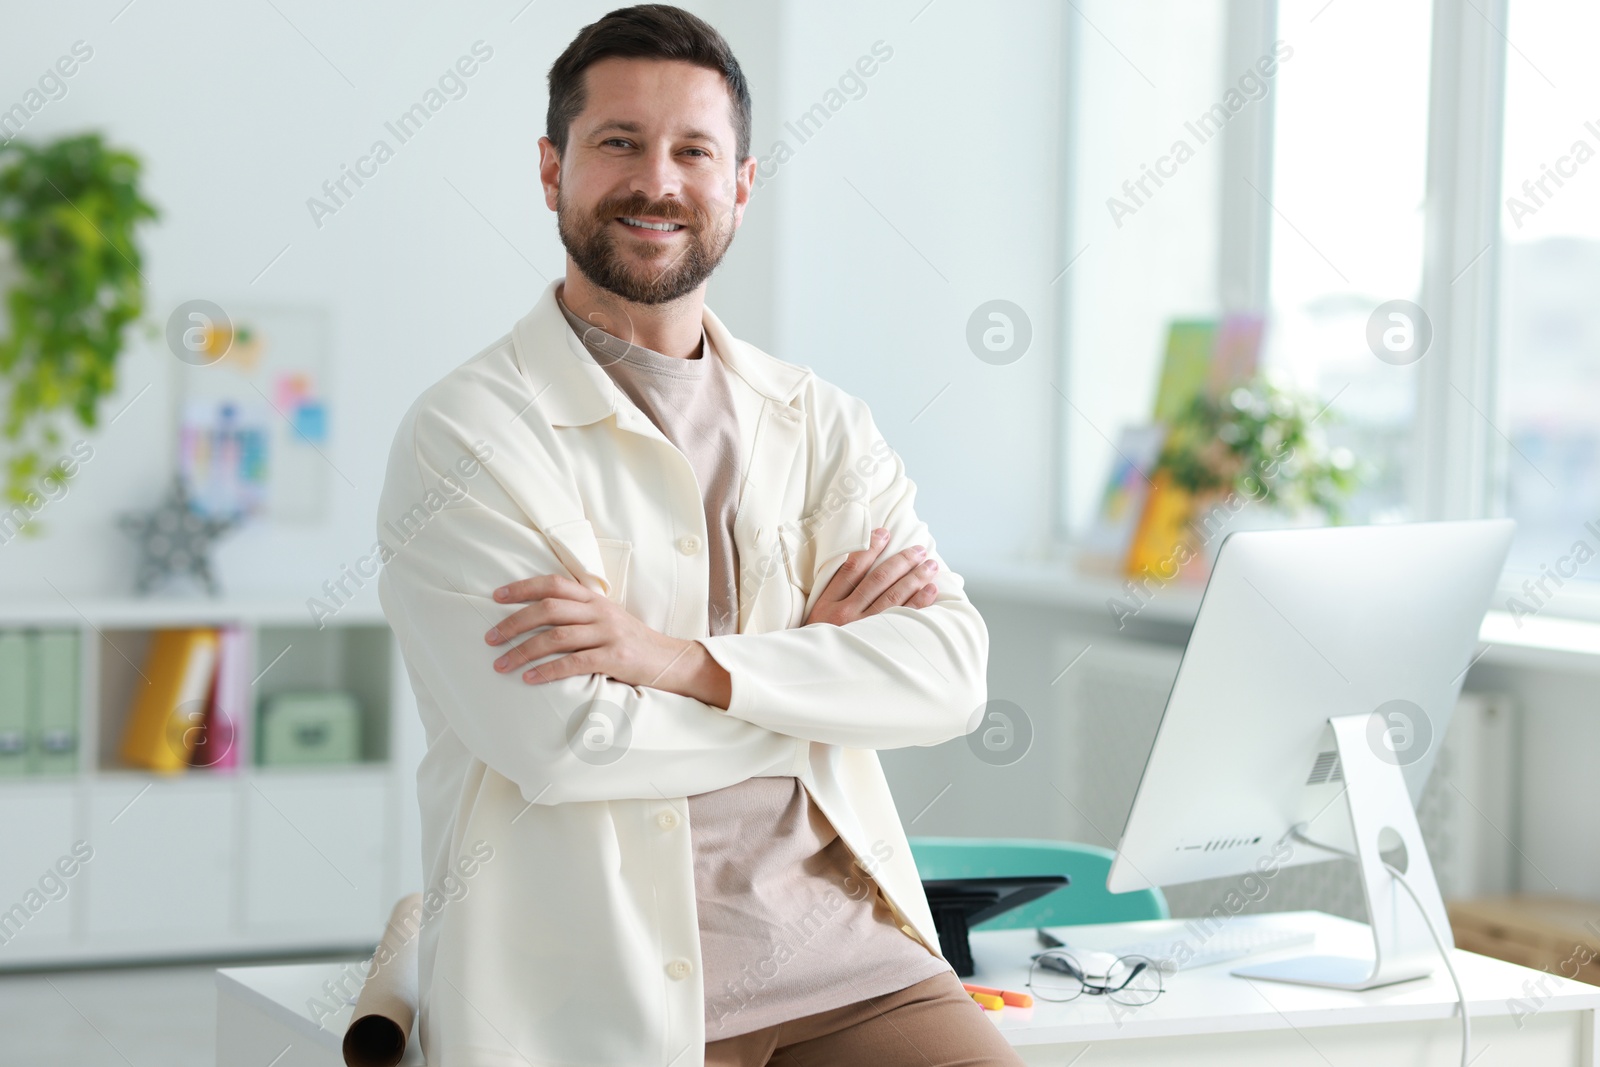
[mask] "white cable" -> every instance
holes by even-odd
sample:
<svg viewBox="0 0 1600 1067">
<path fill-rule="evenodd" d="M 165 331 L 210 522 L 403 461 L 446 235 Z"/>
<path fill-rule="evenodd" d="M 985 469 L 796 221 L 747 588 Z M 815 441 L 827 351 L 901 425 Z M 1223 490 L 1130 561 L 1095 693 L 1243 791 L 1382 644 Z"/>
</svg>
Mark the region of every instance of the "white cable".
<svg viewBox="0 0 1600 1067">
<path fill-rule="evenodd" d="M 1422 916 L 1438 950 L 1457 993 L 1462 1027 L 1462 1040 L 1461 1067 L 1470 1067 L 1468 1057 L 1471 1035 L 1466 995 L 1451 962 L 1450 953 L 1413 887 L 1401 872 L 1385 861 L 1383 865 L 1412 898 Z"/>
<path fill-rule="evenodd" d="M 1416 892 L 1402 872 L 1386 861 L 1380 861 L 1385 869 L 1393 876 L 1415 903 L 1438 950 L 1457 994 L 1462 1030 L 1461 1067 L 1470 1067 L 1469 1053 L 1471 1036 L 1467 999 L 1464 990 L 1454 969 L 1448 949 Z M 1358 857 L 1351 852 L 1310 839 L 1296 827 L 1289 832 L 1294 839 L 1315 848 L 1358 862 Z"/>
</svg>

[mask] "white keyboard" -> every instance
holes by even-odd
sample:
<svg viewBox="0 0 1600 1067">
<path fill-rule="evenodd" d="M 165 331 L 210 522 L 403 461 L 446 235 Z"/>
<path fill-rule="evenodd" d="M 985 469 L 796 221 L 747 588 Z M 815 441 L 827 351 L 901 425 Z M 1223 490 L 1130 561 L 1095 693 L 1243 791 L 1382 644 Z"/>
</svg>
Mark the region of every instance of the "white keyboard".
<svg viewBox="0 0 1600 1067">
<path fill-rule="evenodd" d="M 1195 920 L 1191 927 L 1178 930 L 1166 937 L 1143 941 L 1096 945 L 1094 949 L 1120 956 L 1139 955 L 1155 960 L 1162 971 L 1169 973 L 1223 962 L 1309 943 L 1314 940 L 1314 933 L 1305 930 L 1252 928 L 1248 926 L 1220 929 L 1206 937 L 1200 920 Z M 1074 945 L 1068 943 L 1060 946 L 1070 952 Z"/>
</svg>

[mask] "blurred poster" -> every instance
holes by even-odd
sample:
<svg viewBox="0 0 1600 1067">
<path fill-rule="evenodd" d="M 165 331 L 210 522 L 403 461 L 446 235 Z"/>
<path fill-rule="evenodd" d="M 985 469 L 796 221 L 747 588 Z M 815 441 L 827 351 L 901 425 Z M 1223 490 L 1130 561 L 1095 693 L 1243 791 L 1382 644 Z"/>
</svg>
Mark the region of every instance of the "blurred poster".
<svg viewBox="0 0 1600 1067">
<path fill-rule="evenodd" d="M 330 431 L 325 385 L 329 330 L 325 311 L 312 307 L 228 307 L 224 321 L 208 321 L 201 329 L 208 362 L 182 362 L 177 466 L 195 510 L 212 517 L 236 517 L 292 524 L 318 524 L 328 514 L 331 467 L 327 454 Z"/>
</svg>

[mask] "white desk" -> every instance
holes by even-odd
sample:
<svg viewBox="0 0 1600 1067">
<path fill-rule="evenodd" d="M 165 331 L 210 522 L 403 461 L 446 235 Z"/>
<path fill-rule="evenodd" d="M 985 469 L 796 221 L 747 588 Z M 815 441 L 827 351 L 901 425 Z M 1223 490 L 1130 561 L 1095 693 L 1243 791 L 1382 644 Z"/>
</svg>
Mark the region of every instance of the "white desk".
<svg viewBox="0 0 1600 1067">
<path fill-rule="evenodd" d="M 1399 1067 L 1458 1067 L 1460 1030 L 1454 989 L 1442 965 L 1432 977 L 1359 993 L 1236 978 L 1228 973 L 1243 960 L 1182 971 L 1165 978 L 1165 992 L 1147 1007 L 1114 1009 L 1097 996 L 1059 1005 L 1036 1000 L 1032 1009 L 1007 1008 L 992 1017 L 1027 1063 L 1060 1066 L 1080 1062 L 1086 1067 L 1117 1065 L 1234 1065 Z M 1468 997 L 1472 1023 L 1474 1067 L 1600 1067 L 1596 1054 L 1596 1009 L 1600 1009 L 1600 988 L 1457 950 L 1452 959 Z M 1317 942 L 1248 957 L 1252 962 L 1308 954 L 1371 955 L 1366 926 L 1314 911 L 1229 918 L 1228 924 L 1313 928 Z M 977 974 L 968 982 L 1024 991 L 1028 957 L 1039 949 L 1033 930 L 981 933 L 971 938 Z M 1057 928 L 1075 944 L 1095 949 L 1181 931 L 1185 920 Z"/>
<path fill-rule="evenodd" d="M 1261 1064 L 1276 1067 L 1458 1067 L 1459 1032 L 1454 989 L 1442 968 L 1430 978 L 1357 993 L 1232 978 L 1225 963 L 1168 975 L 1165 994 L 1142 1008 L 1114 1008 L 1097 998 L 1004 1011 L 989 1015 L 1028 1064 L 1093 1067 L 1116 1065 L 1215 1067 Z M 1459 950 L 1452 958 L 1469 997 L 1472 1018 L 1474 1067 L 1598 1067 L 1596 1013 L 1600 1008 L 1600 989 Z M 342 1067 L 340 1044 L 351 1007 L 319 1029 L 306 1004 L 340 969 L 339 963 L 220 969 L 218 973 L 218 1067 Z M 1229 924 L 1308 927 L 1317 933 L 1316 943 L 1250 957 L 1251 961 L 1309 953 L 1356 954 L 1370 950 L 1364 926 L 1314 911 L 1231 918 Z M 977 933 L 971 938 L 979 984 L 1024 991 L 1029 956 L 1039 948 L 1032 930 Z M 1167 926 L 1180 930 L 1183 920 L 1069 928 L 1072 941 L 1090 948 L 1148 938 Z M 413 1040 L 404 1064 L 423 1063 Z"/>
</svg>

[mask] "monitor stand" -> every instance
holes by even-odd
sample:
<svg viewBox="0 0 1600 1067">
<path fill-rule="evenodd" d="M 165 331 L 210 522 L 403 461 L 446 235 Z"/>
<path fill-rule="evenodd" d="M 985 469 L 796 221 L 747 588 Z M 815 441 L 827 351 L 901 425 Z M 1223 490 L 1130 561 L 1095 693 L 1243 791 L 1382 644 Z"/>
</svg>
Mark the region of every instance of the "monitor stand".
<svg viewBox="0 0 1600 1067">
<path fill-rule="evenodd" d="M 1374 946 L 1373 957 L 1306 956 L 1242 967 L 1229 972 L 1237 976 L 1349 990 L 1364 990 L 1428 976 L 1440 960 L 1424 918 L 1409 894 L 1385 868 L 1380 853 L 1380 835 L 1394 834 L 1404 846 L 1406 861 L 1399 865 L 1443 939 L 1450 943 L 1450 925 L 1400 766 L 1378 756 L 1369 740 L 1369 724 L 1375 713 L 1330 717 L 1345 782 L 1345 792 Z"/>
</svg>

